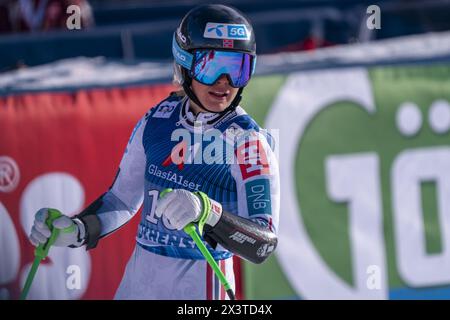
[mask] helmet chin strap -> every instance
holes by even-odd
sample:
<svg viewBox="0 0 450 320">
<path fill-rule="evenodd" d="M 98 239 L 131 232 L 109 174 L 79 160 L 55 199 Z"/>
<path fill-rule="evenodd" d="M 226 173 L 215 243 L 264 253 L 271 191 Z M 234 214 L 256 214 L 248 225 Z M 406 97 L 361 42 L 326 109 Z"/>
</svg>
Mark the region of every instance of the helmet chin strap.
<svg viewBox="0 0 450 320">
<path fill-rule="evenodd" d="M 233 110 L 238 106 L 240 101 L 241 101 L 242 96 L 243 88 L 239 88 L 239 89 L 236 96 L 227 108 L 222 111 L 218 112 L 212 111 L 206 108 L 199 100 L 193 91 L 191 87 L 192 82 L 192 78 L 183 70 L 184 75 L 183 76 L 184 80 L 182 85 L 184 90 L 190 99 L 197 105 L 202 109 L 210 113 L 217 113 L 221 114 Z"/>
</svg>

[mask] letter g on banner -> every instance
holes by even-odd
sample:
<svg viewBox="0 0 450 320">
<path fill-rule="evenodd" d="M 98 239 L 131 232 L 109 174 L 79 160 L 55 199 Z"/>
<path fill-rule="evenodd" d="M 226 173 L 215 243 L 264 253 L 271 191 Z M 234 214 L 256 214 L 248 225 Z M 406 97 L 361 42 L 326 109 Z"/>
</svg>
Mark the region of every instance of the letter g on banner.
<svg viewBox="0 0 450 320">
<path fill-rule="evenodd" d="M 307 127 L 316 116 L 329 105 L 343 100 L 355 103 L 369 113 L 375 113 L 375 105 L 367 70 L 360 68 L 317 71 L 306 73 L 294 73 L 288 77 L 284 86 L 275 100 L 265 122 L 266 128 L 280 128 L 279 135 L 280 146 L 279 153 L 280 178 L 283 195 L 280 211 L 282 215 L 280 222 L 279 243 L 276 256 L 293 289 L 302 297 L 308 299 L 385 299 L 388 295 L 387 289 L 385 248 L 382 224 L 383 214 L 380 206 L 375 206 L 363 219 L 358 219 L 358 209 L 362 205 L 356 201 L 349 206 L 351 248 L 354 285 L 352 286 L 343 280 L 327 265 L 318 252 L 308 234 L 303 220 L 296 193 L 297 185 L 294 172 L 297 150 Z M 326 166 L 347 168 L 351 161 L 361 161 L 375 169 L 379 166 L 375 154 L 363 154 L 359 159 L 330 159 Z M 378 265 L 382 269 L 381 290 L 371 290 L 366 286 L 367 278 L 366 269 L 368 265 Z M 340 180 L 335 175 L 331 182 L 329 193 L 335 198 L 345 198 L 352 201 L 351 195 L 335 192 Z M 365 242 L 370 242 L 370 250 L 366 250 L 359 243 L 361 223 L 364 223 Z M 376 184 L 372 185 L 370 189 L 379 192 Z M 351 86 L 345 85 L 352 82 Z M 366 179 L 371 180 L 369 175 Z"/>
</svg>

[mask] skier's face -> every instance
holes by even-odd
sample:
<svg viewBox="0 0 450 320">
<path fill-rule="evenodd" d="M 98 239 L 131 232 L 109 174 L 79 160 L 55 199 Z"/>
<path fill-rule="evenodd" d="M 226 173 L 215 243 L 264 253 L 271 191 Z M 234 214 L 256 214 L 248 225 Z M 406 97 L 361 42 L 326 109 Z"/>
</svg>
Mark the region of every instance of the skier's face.
<svg viewBox="0 0 450 320">
<path fill-rule="evenodd" d="M 204 107 L 214 112 L 220 112 L 224 110 L 229 106 L 236 96 L 240 88 L 234 88 L 230 86 L 228 79 L 225 75 L 222 75 L 214 84 L 210 86 L 202 84 L 193 79 L 192 84 L 192 89 L 195 94 Z"/>
</svg>

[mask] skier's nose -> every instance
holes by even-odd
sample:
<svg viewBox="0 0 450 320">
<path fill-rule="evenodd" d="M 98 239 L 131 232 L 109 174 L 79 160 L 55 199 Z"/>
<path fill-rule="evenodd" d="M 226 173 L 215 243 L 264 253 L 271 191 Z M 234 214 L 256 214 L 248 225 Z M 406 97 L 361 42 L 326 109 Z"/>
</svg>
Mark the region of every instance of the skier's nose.
<svg viewBox="0 0 450 320">
<path fill-rule="evenodd" d="M 221 85 L 229 85 L 229 81 L 227 76 L 224 74 L 222 74 L 216 82 L 216 84 Z"/>
</svg>

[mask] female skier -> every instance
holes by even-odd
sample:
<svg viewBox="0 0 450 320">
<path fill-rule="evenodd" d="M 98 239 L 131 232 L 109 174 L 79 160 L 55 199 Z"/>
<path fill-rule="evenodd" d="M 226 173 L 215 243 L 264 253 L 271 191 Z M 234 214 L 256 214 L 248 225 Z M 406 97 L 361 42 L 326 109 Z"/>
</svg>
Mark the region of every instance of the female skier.
<svg viewBox="0 0 450 320">
<path fill-rule="evenodd" d="M 262 263 L 276 248 L 280 198 L 278 165 L 273 150 L 273 141 L 239 105 L 243 91 L 254 71 L 256 59 L 256 48 L 254 32 L 248 19 L 236 9 L 221 5 L 204 5 L 192 9 L 182 20 L 173 35 L 174 78 L 182 88 L 149 110 L 136 125 L 130 138 L 115 179 L 111 188 L 75 217 L 62 216 L 53 222 L 54 228 L 65 229 L 71 227 L 72 232 L 61 232 L 54 245 L 70 247 L 86 246 L 87 250 L 95 248 L 99 240 L 118 229 L 131 219 L 143 204 L 142 215 L 136 237 L 136 245 L 116 294 L 115 299 L 226 299 L 225 293 L 218 280 L 196 245 L 182 229 L 189 223 L 196 224 L 208 249 L 234 289 L 233 254 L 255 263 Z M 49 208 L 42 208 L 36 213 L 30 239 L 35 246 L 46 242 L 51 233 L 45 223 Z M 173 191 L 161 195 L 162 191 L 169 188 Z"/>
</svg>

